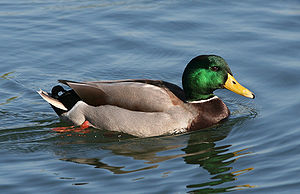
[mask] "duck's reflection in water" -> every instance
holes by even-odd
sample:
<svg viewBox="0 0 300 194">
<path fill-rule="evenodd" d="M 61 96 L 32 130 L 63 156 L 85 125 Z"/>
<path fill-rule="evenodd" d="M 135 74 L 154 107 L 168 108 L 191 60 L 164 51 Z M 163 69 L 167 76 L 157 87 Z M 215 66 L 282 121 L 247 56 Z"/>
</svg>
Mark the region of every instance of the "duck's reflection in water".
<svg viewBox="0 0 300 194">
<path fill-rule="evenodd" d="M 236 180 L 238 175 L 251 171 L 254 168 L 250 167 L 233 171 L 233 163 L 242 156 L 249 154 L 246 149 L 234 151 L 230 151 L 231 145 L 219 145 L 222 143 L 216 143 L 227 137 L 233 126 L 238 123 L 242 122 L 243 118 L 235 118 L 224 123 L 209 130 L 205 130 L 182 135 L 150 138 L 134 138 L 122 140 L 118 142 L 99 144 L 101 149 L 111 151 L 111 155 L 119 157 L 122 156 L 128 157 L 137 161 L 139 168 L 132 169 L 131 163 L 119 161 L 118 164 L 122 163 L 122 165 L 111 165 L 110 162 L 104 162 L 105 157 L 80 157 L 69 154 L 63 154 L 68 157 L 61 158 L 61 160 L 83 164 L 93 165 L 96 168 L 100 168 L 108 170 L 115 174 L 125 174 L 157 168 L 159 168 L 161 162 L 177 158 L 182 158 L 186 164 L 198 165 L 209 173 L 209 179 L 205 178 L 202 181 L 200 175 L 199 179 L 199 183 L 186 185 L 187 189 L 192 192 L 222 192 L 247 188 L 252 187 L 252 186 L 246 184 L 227 187 L 225 188 L 219 188 L 224 183 L 234 181 Z M 142 168 L 140 164 L 142 161 Z"/>
</svg>

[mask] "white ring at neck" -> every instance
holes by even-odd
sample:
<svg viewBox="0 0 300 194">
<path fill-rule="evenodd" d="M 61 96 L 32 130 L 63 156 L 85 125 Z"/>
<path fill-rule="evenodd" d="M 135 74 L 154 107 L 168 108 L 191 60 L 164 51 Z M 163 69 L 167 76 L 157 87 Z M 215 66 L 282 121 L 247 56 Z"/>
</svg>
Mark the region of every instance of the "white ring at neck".
<svg viewBox="0 0 300 194">
<path fill-rule="evenodd" d="M 214 99 L 217 99 L 219 97 L 215 96 L 208 99 L 204 100 L 193 101 L 189 101 L 189 103 L 202 103 L 210 101 Z"/>
</svg>

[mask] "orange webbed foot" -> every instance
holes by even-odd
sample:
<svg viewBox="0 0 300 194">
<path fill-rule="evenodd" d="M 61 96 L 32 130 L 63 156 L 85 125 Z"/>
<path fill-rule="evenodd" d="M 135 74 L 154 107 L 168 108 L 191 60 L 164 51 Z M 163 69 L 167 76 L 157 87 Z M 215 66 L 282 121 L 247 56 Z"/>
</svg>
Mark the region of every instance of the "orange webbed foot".
<svg viewBox="0 0 300 194">
<path fill-rule="evenodd" d="M 52 129 L 53 131 L 61 133 L 68 132 L 73 132 L 86 133 L 90 132 L 88 130 L 84 130 L 90 127 L 91 126 L 89 122 L 90 121 L 85 121 L 85 122 L 80 125 L 81 126 L 77 126 L 61 127 L 57 127 Z"/>
</svg>

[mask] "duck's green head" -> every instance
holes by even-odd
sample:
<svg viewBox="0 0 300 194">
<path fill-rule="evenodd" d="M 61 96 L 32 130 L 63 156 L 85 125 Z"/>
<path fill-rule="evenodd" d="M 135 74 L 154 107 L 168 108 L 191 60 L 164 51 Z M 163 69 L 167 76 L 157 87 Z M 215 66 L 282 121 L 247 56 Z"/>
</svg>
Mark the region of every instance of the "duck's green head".
<svg viewBox="0 0 300 194">
<path fill-rule="evenodd" d="M 228 65 L 222 57 L 214 55 L 202 55 L 196 57 L 189 62 L 184 71 L 182 79 L 183 88 L 186 96 L 187 101 L 191 101 L 202 100 L 210 98 L 214 96 L 213 91 L 217 89 L 225 88 L 243 96 L 250 98 L 254 98 L 255 96 L 253 93 L 238 83 L 233 76 L 231 71 Z"/>
</svg>

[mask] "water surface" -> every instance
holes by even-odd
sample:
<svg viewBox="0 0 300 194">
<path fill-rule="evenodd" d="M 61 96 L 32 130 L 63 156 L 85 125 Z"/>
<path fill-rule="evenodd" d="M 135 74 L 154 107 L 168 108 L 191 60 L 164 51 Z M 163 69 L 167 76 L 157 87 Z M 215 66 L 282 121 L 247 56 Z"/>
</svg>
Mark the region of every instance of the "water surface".
<svg viewBox="0 0 300 194">
<path fill-rule="evenodd" d="M 185 1 L 138 1 L 130 0 L 100 1 L 96 0 L 86 1 L 65 0 L 55 1 L 35 0 L 30 1 L 20 0 L 15 1 L 1 0 L 0 5 L 0 152 L 0 190 L 5 193 L 96 193 L 144 193 L 229 192 L 233 191 L 263 193 L 297 193 L 300 189 L 299 141 L 300 137 L 299 101 L 300 71 L 300 5 L 298 1 L 213 1 L 207 2 Z M 41 99 L 35 91 L 41 89 L 49 90 L 60 79 L 83 81 L 136 78 L 161 79 L 181 85 L 181 75 L 186 64 L 194 57 L 201 54 L 216 54 L 222 56 L 229 64 L 237 80 L 256 94 L 257 98 L 253 101 L 228 91 L 215 92 L 228 106 L 232 113 L 231 117 L 225 122 L 211 128 L 187 134 L 149 138 L 137 138 L 124 134 L 95 130 L 58 133 L 51 130 L 56 127 L 68 125 L 59 120 L 49 105 Z"/>
</svg>

